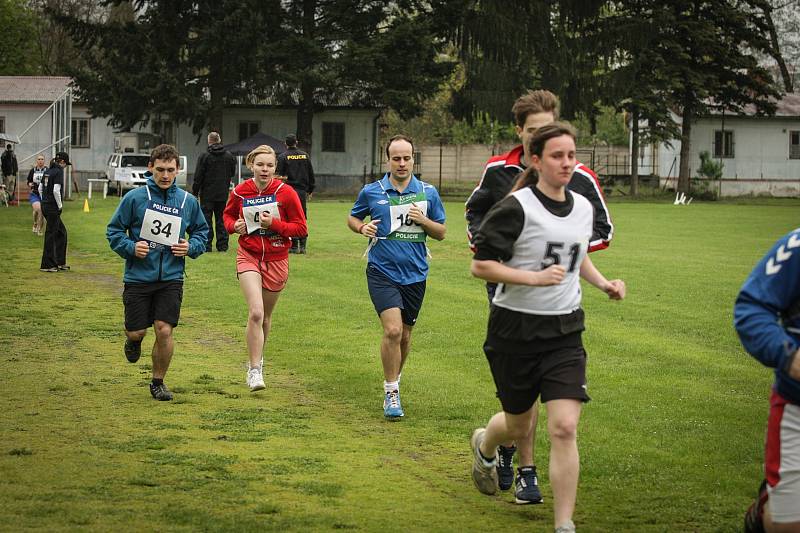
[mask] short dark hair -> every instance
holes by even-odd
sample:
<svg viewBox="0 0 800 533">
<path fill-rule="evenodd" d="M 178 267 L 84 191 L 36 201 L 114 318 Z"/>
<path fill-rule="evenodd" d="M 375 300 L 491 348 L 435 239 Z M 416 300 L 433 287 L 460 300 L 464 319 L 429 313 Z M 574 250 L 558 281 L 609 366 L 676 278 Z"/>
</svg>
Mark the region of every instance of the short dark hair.
<svg viewBox="0 0 800 533">
<path fill-rule="evenodd" d="M 11 144 L 7 144 L 6 147 L 6 149 L 11 150 L 12 146 Z"/>
<path fill-rule="evenodd" d="M 412 145 L 412 155 L 414 152 L 414 147 L 412 138 L 406 135 L 402 134 L 397 134 L 399 135 L 395 135 L 388 140 L 386 147 L 386 152 L 387 160 L 389 157 L 389 149 L 392 143 L 396 141 L 402 140 L 407 142 Z"/>
<path fill-rule="evenodd" d="M 178 168 L 180 168 L 180 156 L 175 146 L 167 144 L 162 144 L 155 147 L 151 152 L 149 160 L 150 164 L 154 164 L 156 160 L 168 161 L 174 159 Z"/>
<path fill-rule="evenodd" d="M 535 155 L 541 158 L 547 141 L 566 134 L 576 141 L 576 134 L 575 130 L 569 123 L 563 122 L 556 122 L 540 127 L 533 135 L 530 140 L 528 145 L 530 154 Z M 512 192 L 523 188 L 527 186 L 534 185 L 538 182 L 538 174 L 532 165 L 522 173 L 516 181 L 514 186 Z"/>
<path fill-rule="evenodd" d="M 559 101 L 557 96 L 548 90 L 538 90 L 534 91 L 529 91 L 524 95 L 519 97 L 515 102 L 512 108 L 512 112 L 516 126 L 523 127 L 529 114 L 533 114 L 547 112 L 552 113 L 555 120 L 559 119 Z"/>
<path fill-rule="evenodd" d="M 296 146 L 297 144 L 297 138 L 295 134 L 291 133 L 286 136 L 285 140 L 285 144 L 288 146 Z"/>
</svg>

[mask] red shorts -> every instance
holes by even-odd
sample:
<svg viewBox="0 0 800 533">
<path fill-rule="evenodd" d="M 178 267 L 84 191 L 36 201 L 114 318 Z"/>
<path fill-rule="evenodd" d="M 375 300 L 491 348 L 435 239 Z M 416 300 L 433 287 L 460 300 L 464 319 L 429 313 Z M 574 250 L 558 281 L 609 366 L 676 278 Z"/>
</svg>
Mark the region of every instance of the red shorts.
<svg viewBox="0 0 800 533">
<path fill-rule="evenodd" d="M 273 292 L 279 292 L 284 288 L 288 279 L 288 258 L 280 260 L 266 261 L 259 258 L 240 247 L 239 246 L 236 259 L 237 277 L 243 272 L 252 271 L 260 274 L 262 281 L 262 287 L 267 290 Z"/>
<path fill-rule="evenodd" d="M 770 401 L 771 405 L 767 432 L 765 462 L 765 473 L 768 484 L 769 504 L 773 522 L 782 523 L 800 521 L 800 406 L 790 403 L 773 389 Z"/>
</svg>

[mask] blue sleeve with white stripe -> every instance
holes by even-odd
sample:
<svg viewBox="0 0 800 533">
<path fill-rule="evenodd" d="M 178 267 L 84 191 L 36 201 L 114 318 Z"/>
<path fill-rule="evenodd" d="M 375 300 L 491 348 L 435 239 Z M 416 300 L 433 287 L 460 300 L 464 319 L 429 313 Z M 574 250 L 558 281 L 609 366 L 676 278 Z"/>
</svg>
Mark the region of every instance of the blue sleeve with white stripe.
<svg viewBox="0 0 800 533">
<path fill-rule="evenodd" d="M 779 240 L 755 267 L 745 282 L 736 300 L 734 311 L 734 325 L 743 345 L 747 351 L 765 365 L 774 368 L 783 368 L 798 349 L 800 334 L 800 317 L 786 317 L 784 313 L 793 308 L 797 309 L 800 298 L 800 227 Z"/>
<path fill-rule="evenodd" d="M 350 213 L 352 217 L 353 216 L 363 221 L 369 213 L 370 214 L 369 200 L 367 192 L 366 187 L 362 188 Z"/>
<path fill-rule="evenodd" d="M 441 200 L 437 190 L 431 185 L 425 184 L 424 189 L 428 202 L 427 217 L 436 222 L 441 224 L 445 222 L 445 211 Z"/>
</svg>

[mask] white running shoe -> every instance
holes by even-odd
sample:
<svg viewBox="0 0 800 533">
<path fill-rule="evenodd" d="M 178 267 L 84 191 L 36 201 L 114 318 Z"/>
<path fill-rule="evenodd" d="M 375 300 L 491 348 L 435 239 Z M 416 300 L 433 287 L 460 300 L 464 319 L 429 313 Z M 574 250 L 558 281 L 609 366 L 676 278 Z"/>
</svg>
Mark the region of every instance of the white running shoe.
<svg viewBox="0 0 800 533">
<path fill-rule="evenodd" d="M 258 367 L 248 369 L 247 378 L 247 383 L 251 391 L 252 392 L 261 390 L 265 389 L 265 384 L 263 379 L 262 370 L 260 366 Z"/>
</svg>

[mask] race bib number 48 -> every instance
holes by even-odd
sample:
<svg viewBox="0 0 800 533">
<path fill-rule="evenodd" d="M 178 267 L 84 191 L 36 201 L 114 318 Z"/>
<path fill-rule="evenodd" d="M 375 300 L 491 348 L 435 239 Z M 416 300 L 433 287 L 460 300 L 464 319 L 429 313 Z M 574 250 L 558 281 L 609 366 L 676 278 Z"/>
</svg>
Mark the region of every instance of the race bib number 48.
<svg viewBox="0 0 800 533">
<path fill-rule="evenodd" d="M 164 206 L 154 201 L 150 201 L 146 210 L 140 233 L 141 238 L 148 241 L 168 246 L 171 246 L 178 243 L 181 231 L 181 209 L 177 207 Z"/>
<path fill-rule="evenodd" d="M 247 233 L 251 234 L 262 229 L 260 219 L 261 213 L 266 211 L 270 213 L 273 218 L 280 219 L 280 216 L 275 195 L 266 195 L 243 199 L 242 206 L 243 217 L 246 223 L 247 229 Z"/>
</svg>

